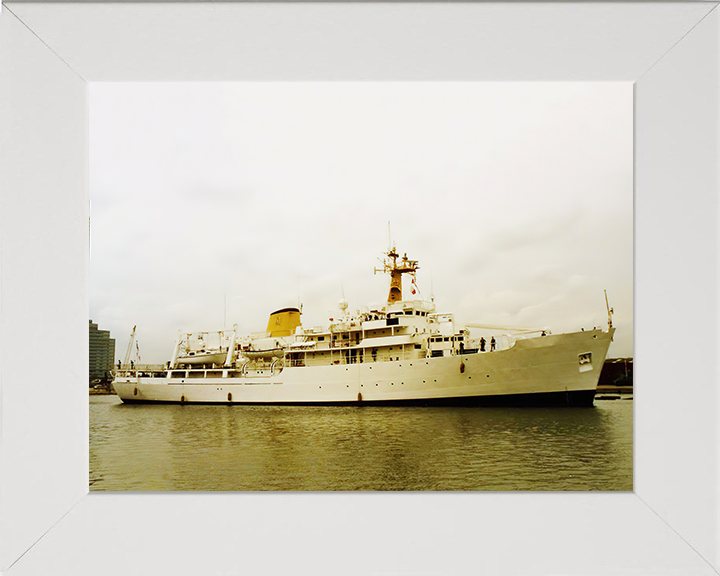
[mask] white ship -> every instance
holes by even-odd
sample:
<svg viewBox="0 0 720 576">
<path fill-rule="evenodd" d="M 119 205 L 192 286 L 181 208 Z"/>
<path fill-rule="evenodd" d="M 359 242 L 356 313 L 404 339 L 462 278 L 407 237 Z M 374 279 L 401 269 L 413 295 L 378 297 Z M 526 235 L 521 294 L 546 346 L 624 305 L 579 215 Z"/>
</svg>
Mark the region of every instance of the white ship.
<svg viewBox="0 0 720 576">
<path fill-rule="evenodd" d="M 608 306 L 608 328 L 554 335 L 547 329 L 513 328 L 456 323 L 452 314 L 436 312 L 433 301 L 403 299 L 403 275 L 411 276 L 414 295 L 418 263 L 389 249 L 382 270 L 390 275 L 390 288 L 386 305 L 349 313 L 344 297 L 340 302 L 340 314 L 325 328 L 303 328 L 299 308 L 284 308 L 271 314 L 266 332 L 238 337 L 236 327 L 231 333 L 217 332 L 217 343 L 208 344 L 209 333 L 179 335 L 171 360 L 163 366 L 142 366 L 126 361 L 116 372 L 112 386 L 123 402 L 213 403 L 234 404 L 390 404 L 555 405 L 592 406 L 601 370 L 613 335 L 612 311 Z"/>
</svg>

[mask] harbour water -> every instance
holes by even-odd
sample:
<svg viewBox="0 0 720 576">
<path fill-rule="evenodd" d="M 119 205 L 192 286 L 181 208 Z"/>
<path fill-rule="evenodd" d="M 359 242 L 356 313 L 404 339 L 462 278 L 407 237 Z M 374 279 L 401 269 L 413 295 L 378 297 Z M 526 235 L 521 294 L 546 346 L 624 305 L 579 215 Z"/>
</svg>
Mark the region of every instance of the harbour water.
<svg viewBox="0 0 720 576">
<path fill-rule="evenodd" d="M 429 491 L 631 491 L 633 487 L 633 401 L 629 395 L 612 400 L 595 399 L 595 408 L 536 408 L 307 406 L 125 405 L 115 396 L 90 396 L 90 489 L 96 491 L 381 491 L 394 490 Z"/>
</svg>

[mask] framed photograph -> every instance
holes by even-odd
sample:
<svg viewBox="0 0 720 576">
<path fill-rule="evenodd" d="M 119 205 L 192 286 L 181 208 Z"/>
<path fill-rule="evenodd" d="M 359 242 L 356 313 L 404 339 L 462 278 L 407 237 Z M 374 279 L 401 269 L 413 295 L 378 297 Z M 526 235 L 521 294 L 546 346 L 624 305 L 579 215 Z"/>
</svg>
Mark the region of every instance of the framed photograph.
<svg viewBox="0 0 720 576">
<path fill-rule="evenodd" d="M 631 375 L 633 334 L 633 85 L 628 83 L 345 83 L 99 83 L 90 85 L 90 179 L 91 213 L 90 317 L 108 334 L 121 340 L 105 361 L 105 373 L 115 372 L 114 394 L 93 393 L 90 409 L 91 491 L 245 490 L 632 491 L 632 388 L 613 386 L 618 373 L 598 384 L 607 357 L 622 361 Z M 166 457 L 177 443 L 184 444 L 183 456 Z"/>
<path fill-rule="evenodd" d="M 714 574 L 718 571 L 717 381 L 714 369 L 716 286 L 718 16 L 715 3 L 452 4 L 158 3 L 143 4 L 10 2 L 0 11 L 0 80 L 5 96 L 0 104 L 0 181 L 2 193 L 0 217 L 3 463 L 1 475 L 0 568 L 9 574 L 92 573 L 111 556 L 106 573 L 258 573 L 457 574 L 482 572 L 508 574 Z M 295 82 L 294 90 L 329 82 L 334 91 L 357 82 L 365 90 L 391 83 L 402 89 L 429 87 L 472 91 L 474 83 L 538 82 L 625 85 L 634 102 L 634 343 L 638 365 L 635 395 L 633 492 L 547 494 L 475 492 L 432 494 L 88 493 L 87 339 L 90 223 L 89 191 L 92 97 L 115 82 Z M 142 217 L 129 213 L 117 231 L 130 245 L 142 237 Z M 221 295 L 211 296 L 219 321 Z M 400 219 L 397 233 L 413 229 Z M 131 86 L 118 84 L 116 95 Z"/>
</svg>

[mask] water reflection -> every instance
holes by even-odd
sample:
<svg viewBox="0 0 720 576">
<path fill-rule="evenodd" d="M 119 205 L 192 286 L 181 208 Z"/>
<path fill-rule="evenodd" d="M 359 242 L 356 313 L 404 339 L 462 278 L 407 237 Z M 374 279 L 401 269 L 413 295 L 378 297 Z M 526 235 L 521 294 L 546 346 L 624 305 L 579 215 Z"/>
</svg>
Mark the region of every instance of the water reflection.
<svg viewBox="0 0 720 576">
<path fill-rule="evenodd" d="M 596 408 L 368 407 L 270 406 L 124 405 L 115 397 L 92 397 L 90 409 L 91 425 L 90 452 L 92 490 L 483 490 L 632 490 L 632 400 L 596 401 Z"/>
</svg>

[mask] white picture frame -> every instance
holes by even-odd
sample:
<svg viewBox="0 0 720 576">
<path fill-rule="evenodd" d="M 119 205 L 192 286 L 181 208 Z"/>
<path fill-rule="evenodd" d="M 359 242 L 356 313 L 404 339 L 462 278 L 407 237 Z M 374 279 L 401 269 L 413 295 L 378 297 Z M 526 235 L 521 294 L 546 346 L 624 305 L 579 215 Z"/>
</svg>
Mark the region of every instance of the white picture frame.
<svg viewBox="0 0 720 576">
<path fill-rule="evenodd" d="M 718 35 L 720 24 L 716 2 L 519 4 L 515 3 L 283 4 L 261 3 L 10 3 L 0 12 L 0 389 L 2 428 L 0 484 L 0 570 L 9 574 L 242 574 L 467 574 L 716 574 L 720 569 L 720 507 L 718 473 L 717 313 Z M 88 494 L 87 329 L 87 83 L 97 81 L 178 80 L 458 80 L 462 81 L 532 80 L 627 81 L 636 85 L 636 289 L 635 492 L 616 494 L 471 493 L 467 494 Z"/>
</svg>

